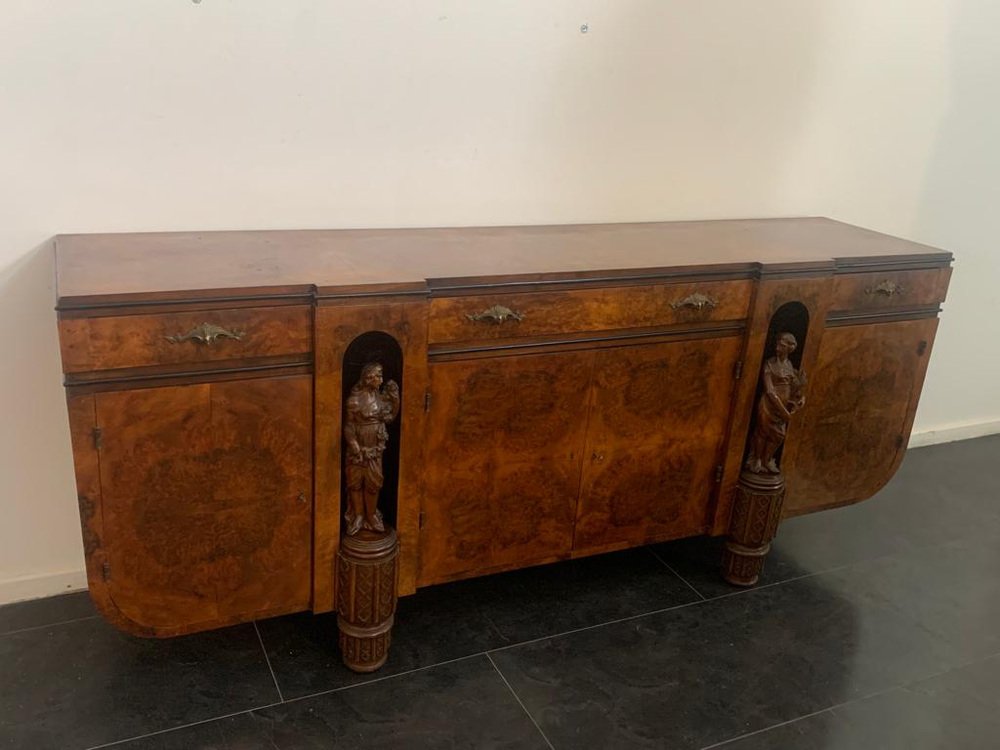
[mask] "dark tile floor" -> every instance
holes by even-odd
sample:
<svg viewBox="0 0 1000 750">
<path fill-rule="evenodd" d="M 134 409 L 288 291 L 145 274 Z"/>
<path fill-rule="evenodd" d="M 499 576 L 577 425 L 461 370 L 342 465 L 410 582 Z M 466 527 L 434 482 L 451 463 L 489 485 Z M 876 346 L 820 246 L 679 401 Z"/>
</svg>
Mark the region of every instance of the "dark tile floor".
<svg viewBox="0 0 1000 750">
<path fill-rule="evenodd" d="M 401 601 L 391 660 L 376 676 L 355 676 L 340 665 L 332 616 L 295 615 L 161 642 L 132 638 L 114 630 L 95 614 L 85 593 L 0 607 L 0 747 L 35 750 L 104 747 L 138 750 L 281 748 L 701 748 L 826 750 L 1000 748 L 1000 436 L 910 451 L 897 477 L 876 498 L 856 506 L 789 520 L 782 525 L 761 586 L 749 591 L 734 590 L 717 578 L 718 540 L 690 540 L 426 589 Z"/>
</svg>

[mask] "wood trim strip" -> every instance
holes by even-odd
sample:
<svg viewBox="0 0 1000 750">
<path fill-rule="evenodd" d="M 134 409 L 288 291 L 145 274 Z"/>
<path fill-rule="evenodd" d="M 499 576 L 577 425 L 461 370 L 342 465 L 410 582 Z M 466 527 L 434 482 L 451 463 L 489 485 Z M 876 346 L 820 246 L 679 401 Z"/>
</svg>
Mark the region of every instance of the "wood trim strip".
<svg viewBox="0 0 1000 750">
<path fill-rule="evenodd" d="M 741 264 L 734 267 L 729 265 L 716 267 L 706 266 L 690 268 L 680 267 L 674 270 L 660 268 L 652 269 L 638 269 L 618 274 L 603 271 L 593 276 L 582 274 L 567 275 L 554 273 L 527 277 L 515 276 L 492 277 L 498 281 L 481 280 L 477 278 L 435 278 L 427 280 L 430 297 L 462 296 L 486 292 L 495 293 L 511 293 L 598 287 L 630 286 L 661 282 L 683 281 L 687 282 L 750 279 L 759 269 L 759 264 Z"/>
<path fill-rule="evenodd" d="M 311 361 L 307 362 L 249 365 L 208 370 L 188 370 L 169 373 L 157 372 L 120 376 L 113 376 L 109 373 L 97 373 L 99 377 L 77 380 L 68 376 L 63 384 L 70 394 L 79 394 L 113 390 L 154 387 L 195 383 L 202 383 L 252 378 L 265 374 L 270 377 L 305 374 L 311 374 L 313 370 Z"/>
<path fill-rule="evenodd" d="M 936 304 L 932 306 L 916 308 L 911 308 L 888 311 L 883 310 L 863 312 L 841 311 L 836 311 L 829 314 L 826 319 L 826 327 L 832 327 L 920 319 L 936 317 L 941 313 L 941 306 Z"/>
<path fill-rule="evenodd" d="M 511 356 L 519 354 L 555 351 L 566 351 L 581 348 L 606 348 L 632 345 L 636 343 L 655 343 L 666 341 L 735 336 L 742 334 L 746 326 L 744 320 L 694 327 L 660 327 L 649 329 L 635 329 L 616 332 L 595 332 L 557 338 L 550 337 L 527 340 L 506 340 L 502 343 L 457 347 L 445 345 L 433 345 L 429 347 L 428 358 L 431 362 L 487 356 Z"/>
<path fill-rule="evenodd" d="M 949 252 L 943 252 L 938 254 L 925 254 L 887 258 L 842 258 L 838 260 L 835 273 L 840 274 L 867 272 L 881 272 L 911 270 L 932 270 L 949 267 L 953 261 L 953 255 Z"/>
</svg>

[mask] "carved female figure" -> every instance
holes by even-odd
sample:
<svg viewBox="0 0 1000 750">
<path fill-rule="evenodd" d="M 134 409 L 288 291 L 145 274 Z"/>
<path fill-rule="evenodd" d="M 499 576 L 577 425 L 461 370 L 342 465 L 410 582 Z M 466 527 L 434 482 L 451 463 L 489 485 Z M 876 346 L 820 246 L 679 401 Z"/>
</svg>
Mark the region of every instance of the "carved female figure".
<svg viewBox="0 0 1000 750">
<path fill-rule="evenodd" d="M 382 459 L 388 439 L 387 424 L 397 417 L 400 405 L 399 386 L 391 380 L 383 386 L 383 370 L 379 363 L 369 363 L 363 367 L 359 380 L 353 387 L 347 399 L 344 429 L 348 507 L 345 514 L 346 534 L 352 536 L 363 528 L 378 532 L 385 531 L 382 515 L 377 506 L 379 493 L 384 483 Z"/>
<path fill-rule="evenodd" d="M 797 342 L 793 334 L 784 331 L 777 338 L 774 356 L 766 360 L 762 373 L 763 392 L 758 404 L 755 424 L 745 468 L 753 473 L 780 473 L 774 456 L 786 437 L 788 423 L 792 414 L 804 406 L 803 388 L 805 381 L 804 373 L 797 371 L 788 356 L 797 349 Z"/>
</svg>

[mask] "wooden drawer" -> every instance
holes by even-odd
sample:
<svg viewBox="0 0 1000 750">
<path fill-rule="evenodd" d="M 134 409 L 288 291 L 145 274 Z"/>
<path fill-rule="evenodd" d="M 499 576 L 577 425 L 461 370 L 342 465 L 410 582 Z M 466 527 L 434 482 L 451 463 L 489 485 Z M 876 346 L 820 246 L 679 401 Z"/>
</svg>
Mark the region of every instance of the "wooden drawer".
<svg viewBox="0 0 1000 750">
<path fill-rule="evenodd" d="M 431 300 L 429 318 L 429 342 L 434 343 L 498 339 L 566 333 L 661 326 L 677 324 L 743 319 L 747 314 L 752 288 L 751 280 L 665 284 L 594 289 L 435 298 Z"/>
<path fill-rule="evenodd" d="M 224 360 L 303 354 L 311 352 L 311 307 L 303 305 L 265 308 L 252 308 L 106 317 L 61 319 L 59 325 L 64 372 L 71 373 L 122 368 L 189 363 L 196 364 Z"/>
<path fill-rule="evenodd" d="M 835 276 L 832 311 L 857 311 L 926 306 L 940 303 L 944 301 L 951 272 L 950 268 L 839 275 Z"/>
</svg>

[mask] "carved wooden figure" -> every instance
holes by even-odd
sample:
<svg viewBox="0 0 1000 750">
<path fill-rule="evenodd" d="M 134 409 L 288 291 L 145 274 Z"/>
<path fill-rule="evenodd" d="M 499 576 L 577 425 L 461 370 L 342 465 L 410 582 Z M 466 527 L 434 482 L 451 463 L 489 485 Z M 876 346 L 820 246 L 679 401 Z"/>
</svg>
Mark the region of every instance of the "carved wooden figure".
<svg viewBox="0 0 1000 750">
<path fill-rule="evenodd" d="M 761 379 L 763 391 L 758 404 L 755 424 L 745 468 L 753 473 L 780 473 L 775 457 L 786 436 L 788 423 L 793 413 L 804 406 L 803 388 L 805 381 L 804 373 L 798 372 L 788 357 L 797 347 L 797 342 L 793 334 L 784 331 L 777 337 L 774 356 L 767 360 L 762 370 Z"/>
<path fill-rule="evenodd" d="M 388 439 L 386 425 L 397 417 L 400 404 L 399 386 L 391 380 L 383 386 L 383 367 L 377 363 L 368 363 L 363 369 L 347 400 L 344 430 L 348 503 L 345 532 L 349 537 L 357 534 L 362 528 L 378 532 L 385 531 L 382 514 L 378 507 L 378 497 L 384 482 L 382 459 Z"/>
<path fill-rule="evenodd" d="M 760 378 L 761 393 L 747 457 L 737 488 L 728 537 L 725 545 L 722 564 L 724 577 L 731 584 L 750 587 L 757 583 L 780 520 L 784 501 L 785 483 L 775 456 L 786 438 L 788 424 L 793 414 L 804 406 L 805 374 L 796 370 L 789 357 L 797 347 L 797 341 L 792 333 L 784 332 L 777 336 L 774 356 L 765 361 Z"/>
<path fill-rule="evenodd" d="M 353 387 L 346 402 L 344 432 L 347 502 L 345 534 L 337 560 L 339 641 L 345 666 L 357 672 L 370 672 L 379 668 L 387 659 L 397 598 L 398 558 L 398 542 L 395 530 L 386 528 L 378 505 L 379 495 L 384 483 L 383 458 L 388 439 L 387 425 L 397 417 L 400 407 L 399 385 L 391 380 L 383 386 L 383 366 L 375 361 L 364 366 L 358 381 Z"/>
</svg>

